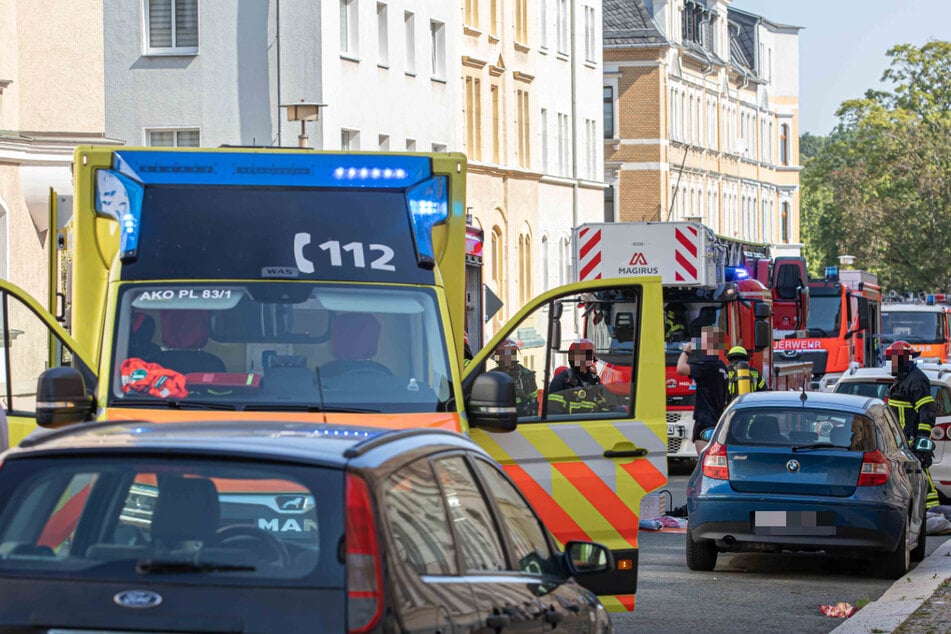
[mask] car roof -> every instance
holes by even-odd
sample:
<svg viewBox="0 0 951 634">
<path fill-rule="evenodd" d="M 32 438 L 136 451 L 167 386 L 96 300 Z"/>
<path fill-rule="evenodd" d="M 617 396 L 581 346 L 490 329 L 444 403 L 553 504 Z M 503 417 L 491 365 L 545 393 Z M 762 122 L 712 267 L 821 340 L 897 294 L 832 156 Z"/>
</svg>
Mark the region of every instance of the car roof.
<svg viewBox="0 0 951 634">
<path fill-rule="evenodd" d="M 878 382 L 893 381 L 895 377 L 891 373 L 889 368 L 883 367 L 876 368 L 858 368 L 848 371 L 838 379 L 836 383 L 856 383 L 873 381 Z M 918 360 L 916 364 L 934 384 L 939 384 L 951 385 L 951 364 L 937 364 Z"/>
<path fill-rule="evenodd" d="M 882 402 L 877 398 L 828 392 L 808 391 L 764 391 L 746 394 L 734 400 L 731 404 L 731 408 L 740 409 L 768 407 L 766 408 L 788 408 L 803 407 L 845 411 L 852 413 L 864 413 L 871 407 Z"/>
<path fill-rule="evenodd" d="M 412 447 L 426 446 L 467 449 L 485 453 L 465 435 L 446 430 L 427 428 L 392 430 L 361 426 L 318 423 L 240 420 L 225 421 L 164 422 L 122 421 L 78 424 L 55 430 L 37 430 L 4 455 L 4 459 L 16 459 L 38 454 L 134 452 L 152 453 L 156 452 L 211 456 L 235 456 L 341 467 L 350 460 L 375 452 L 381 461 L 391 456 L 397 446 L 407 449 L 397 441 L 408 440 Z"/>
</svg>

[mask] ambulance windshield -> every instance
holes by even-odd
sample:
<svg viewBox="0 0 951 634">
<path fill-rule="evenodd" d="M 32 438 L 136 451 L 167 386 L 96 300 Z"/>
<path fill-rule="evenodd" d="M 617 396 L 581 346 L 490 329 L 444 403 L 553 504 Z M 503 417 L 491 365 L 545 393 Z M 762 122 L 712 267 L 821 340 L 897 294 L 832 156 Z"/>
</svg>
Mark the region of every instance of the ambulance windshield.
<svg viewBox="0 0 951 634">
<path fill-rule="evenodd" d="M 313 411 L 432 412 L 445 411 L 451 399 L 451 381 L 445 340 L 435 297 L 430 290 L 305 282 L 260 282 L 241 284 L 126 284 L 121 296 L 116 335 L 116 355 L 110 393 L 110 407 L 123 405 L 259 411 Z"/>
</svg>

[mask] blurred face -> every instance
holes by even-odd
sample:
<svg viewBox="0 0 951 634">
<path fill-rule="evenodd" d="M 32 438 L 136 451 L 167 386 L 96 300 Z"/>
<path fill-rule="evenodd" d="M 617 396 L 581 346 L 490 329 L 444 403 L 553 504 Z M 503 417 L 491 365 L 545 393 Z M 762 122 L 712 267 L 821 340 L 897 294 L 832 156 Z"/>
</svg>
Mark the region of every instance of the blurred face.
<svg viewBox="0 0 951 634">
<path fill-rule="evenodd" d="M 901 352 L 890 354 L 889 359 L 891 363 L 890 371 L 893 376 L 898 376 L 899 370 L 904 368 L 909 364 L 912 357 L 910 352 L 902 351 Z"/>
<path fill-rule="evenodd" d="M 711 327 L 704 327 L 701 331 L 701 348 L 707 355 L 717 355 L 719 351 L 725 349 L 725 336 L 715 328 Z"/>
<path fill-rule="evenodd" d="M 595 369 L 595 355 L 593 350 L 582 350 L 577 350 L 569 351 L 569 361 L 571 365 L 578 368 L 583 371 L 589 371 L 593 372 Z"/>
<path fill-rule="evenodd" d="M 517 363 L 517 350 L 513 349 L 503 349 L 496 354 L 497 363 L 502 367 L 509 368 L 515 367 Z"/>
</svg>

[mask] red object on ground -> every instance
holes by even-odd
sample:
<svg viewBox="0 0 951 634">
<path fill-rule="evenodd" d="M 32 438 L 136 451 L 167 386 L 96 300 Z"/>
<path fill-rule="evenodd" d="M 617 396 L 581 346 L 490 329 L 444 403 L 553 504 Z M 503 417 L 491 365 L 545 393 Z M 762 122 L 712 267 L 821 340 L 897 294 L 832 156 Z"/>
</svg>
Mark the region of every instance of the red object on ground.
<svg viewBox="0 0 951 634">
<path fill-rule="evenodd" d="M 840 602 L 834 605 L 820 605 L 819 608 L 824 615 L 835 618 L 847 618 L 851 616 L 856 612 L 856 608 L 847 602 Z"/>
</svg>

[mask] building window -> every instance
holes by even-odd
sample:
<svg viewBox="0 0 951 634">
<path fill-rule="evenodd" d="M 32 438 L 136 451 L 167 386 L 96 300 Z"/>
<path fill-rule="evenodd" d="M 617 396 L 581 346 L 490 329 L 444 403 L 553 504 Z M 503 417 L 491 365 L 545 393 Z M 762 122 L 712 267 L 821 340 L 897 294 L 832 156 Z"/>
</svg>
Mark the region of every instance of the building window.
<svg viewBox="0 0 951 634">
<path fill-rule="evenodd" d="M 481 134 L 482 127 L 481 118 L 481 88 L 480 79 L 475 77 L 465 77 L 466 136 L 466 151 L 470 159 L 481 160 L 481 147 L 482 143 Z"/>
<path fill-rule="evenodd" d="M 557 32 L 557 48 L 559 53 L 568 54 L 568 11 L 567 0 L 557 0 L 558 4 L 558 8 L 556 28 Z"/>
<path fill-rule="evenodd" d="M 604 222 L 615 222 L 615 190 L 613 185 L 608 185 L 604 191 Z"/>
<path fill-rule="evenodd" d="M 703 42 L 701 25 L 704 19 L 704 7 L 698 3 L 687 0 L 682 11 L 682 37 L 685 42 L 691 42 L 702 46 Z"/>
<path fill-rule="evenodd" d="M 378 146 L 380 151 L 389 151 L 390 147 L 390 136 L 385 134 L 379 134 L 378 137 Z"/>
<path fill-rule="evenodd" d="M 558 116 L 558 174 L 562 176 L 569 176 L 568 172 L 570 163 L 570 141 L 568 115 L 559 113 Z"/>
<path fill-rule="evenodd" d="M 464 11 L 464 24 L 477 28 L 479 25 L 479 5 L 481 0 L 465 0 Z"/>
<path fill-rule="evenodd" d="M 531 239 L 529 235 L 524 234 L 519 237 L 519 277 L 518 282 L 520 303 L 523 305 L 529 302 L 532 297 L 532 287 L 531 280 L 532 276 L 531 257 Z"/>
<path fill-rule="evenodd" d="M 178 147 L 200 147 L 200 133 L 198 129 L 153 129 L 146 131 L 147 140 L 147 146 Z"/>
<path fill-rule="evenodd" d="M 340 0 L 340 50 L 342 54 L 353 57 L 358 56 L 358 21 L 357 0 Z"/>
<path fill-rule="evenodd" d="M 389 63 L 388 58 L 388 20 L 387 5 L 383 3 L 377 3 L 376 7 L 377 15 L 378 41 L 378 63 L 380 66 L 387 67 Z"/>
<path fill-rule="evenodd" d="M 789 124 L 782 124 L 780 127 L 780 159 L 781 165 L 785 166 L 789 165 Z"/>
<path fill-rule="evenodd" d="M 548 110 L 543 108 L 540 113 L 541 143 L 542 169 L 542 173 L 548 173 L 549 169 L 549 138 L 548 115 Z"/>
<path fill-rule="evenodd" d="M 498 226 L 493 226 L 490 235 L 490 247 L 491 251 L 490 256 L 491 260 L 490 271 L 491 279 L 497 292 L 504 300 L 503 283 L 505 276 L 505 256 L 502 229 Z M 497 324 L 501 324 L 501 317 L 502 311 L 498 311 L 494 317 Z"/>
<path fill-rule="evenodd" d="M 538 0 L 540 7 L 540 22 L 539 26 L 540 34 L 540 48 L 544 50 L 549 48 L 548 31 L 549 31 L 548 18 L 548 5 L 551 0 Z"/>
<path fill-rule="evenodd" d="M 436 152 L 439 153 L 447 151 L 447 145 L 442 143 L 434 143 L 430 146 L 432 147 L 432 152 Z"/>
<path fill-rule="evenodd" d="M 350 151 L 359 150 L 359 133 L 357 130 L 343 129 L 341 131 L 341 150 L 346 151 Z"/>
<path fill-rule="evenodd" d="M 516 90 L 516 111 L 517 149 L 518 153 L 517 162 L 520 167 L 530 167 L 530 122 L 529 95 L 527 91 Z"/>
<path fill-rule="evenodd" d="M 416 140 L 411 138 L 407 138 L 405 142 L 406 151 L 411 152 L 416 152 Z"/>
<path fill-rule="evenodd" d="M 497 164 L 501 163 L 500 159 L 501 137 L 500 139 L 501 129 L 500 102 L 499 89 L 498 85 L 494 84 L 490 86 L 491 114 L 492 119 L 491 124 L 491 139 L 492 147 L 491 149 L 492 161 Z"/>
<path fill-rule="evenodd" d="M 603 89 L 603 119 L 604 133 L 603 135 L 605 139 L 613 139 L 615 136 L 614 111 L 614 88 L 611 86 L 605 86 Z"/>
<path fill-rule="evenodd" d="M 431 40 L 431 71 L 433 79 L 441 80 L 445 80 L 445 63 L 446 51 L 445 26 L 442 22 L 431 20 L 430 26 Z"/>
<path fill-rule="evenodd" d="M 198 0 L 147 0 L 146 29 L 148 39 L 146 54 L 153 55 L 193 55 L 198 53 Z"/>
<path fill-rule="evenodd" d="M 592 119 L 588 119 L 585 123 L 586 135 L 587 173 L 588 178 L 592 180 L 597 180 L 597 144 L 602 141 L 597 137 L 596 121 Z"/>
<path fill-rule="evenodd" d="M 789 225 L 790 221 L 789 214 L 789 202 L 783 202 L 781 206 L 780 231 L 781 233 L 780 238 L 782 243 L 789 243 L 790 239 L 790 229 Z"/>
<path fill-rule="evenodd" d="M 585 59 L 589 62 L 596 62 L 596 35 L 598 26 L 595 21 L 595 8 L 586 6 L 584 9 L 585 23 Z"/>
<path fill-rule="evenodd" d="M 528 0 L 515 0 L 515 14 L 514 18 L 515 26 L 515 41 L 522 43 L 528 43 L 528 19 L 527 8 Z"/>
<path fill-rule="evenodd" d="M 416 59 L 415 26 L 415 18 L 413 12 L 405 11 L 404 16 L 405 46 L 406 59 L 405 60 L 406 67 L 405 72 L 409 75 L 416 75 Z"/>
<path fill-rule="evenodd" d="M 498 37 L 499 31 L 499 0 L 490 0 L 490 13 L 489 34 L 494 37 Z"/>
</svg>

